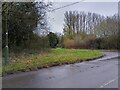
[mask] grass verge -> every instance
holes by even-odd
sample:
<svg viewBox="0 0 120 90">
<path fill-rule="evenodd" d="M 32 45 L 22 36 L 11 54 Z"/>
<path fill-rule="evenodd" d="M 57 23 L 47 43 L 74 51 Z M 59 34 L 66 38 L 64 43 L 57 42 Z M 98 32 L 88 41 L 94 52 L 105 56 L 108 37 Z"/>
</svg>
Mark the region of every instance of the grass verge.
<svg viewBox="0 0 120 90">
<path fill-rule="evenodd" d="M 35 70 L 43 68 L 47 68 L 53 66 L 67 64 L 73 64 L 73 63 L 85 61 L 95 59 L 103 56 L 104 54 L 102 52 L 94 50 L 86 50 L 70 49 L 63 49 L 57 48 L 59 49 L 52 49 L 52 52 L 49 53 L 37 54 L 34 55 L 34 54 L 28 57 L 24 57 L 14 58 L 14 60 L 12 60 L 11 64 L 7 65 L 8 66 L 3 66 L 3 75 L 6 74 L 10 74 L 18 72 L 19 72 L 23 71 L 22 72 Z"/>
</svg>

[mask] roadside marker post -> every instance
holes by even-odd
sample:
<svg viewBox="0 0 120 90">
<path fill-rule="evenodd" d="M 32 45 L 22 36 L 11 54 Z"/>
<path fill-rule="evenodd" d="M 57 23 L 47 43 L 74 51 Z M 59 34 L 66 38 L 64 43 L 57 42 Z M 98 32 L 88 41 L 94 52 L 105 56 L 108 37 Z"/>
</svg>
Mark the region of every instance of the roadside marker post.
<svg viewBox="0 0 120 90">
<path fill-rule="evenodd" d="M 9 62 L 9 53 L 8 40 L 8 29 L 7 25 L 8 21 L 7 23 L 8 17 L 8 4 L 5 5 L 7 5 L 6 8 L 7 6 L 6 13 L 6 40 L 5 53 L 5 64 L 6 66 Z"/>
</svg>

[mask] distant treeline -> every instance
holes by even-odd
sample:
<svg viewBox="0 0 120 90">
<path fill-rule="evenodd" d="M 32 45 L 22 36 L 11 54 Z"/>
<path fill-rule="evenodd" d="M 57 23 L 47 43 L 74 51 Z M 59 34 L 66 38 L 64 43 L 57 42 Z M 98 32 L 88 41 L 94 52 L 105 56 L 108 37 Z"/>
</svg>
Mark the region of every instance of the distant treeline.
<svg viewBox="0 0 120 90">
<path fill-rule="evenodd" d="M 106 17 L 95 13 L 87 12 L 89 13 L 74 11 L 68 11 L 65 13 L 64 24 L 64 46 L 62 47 L 69 48 L 79 48 L 96 49 L 119 49 L 119 45 L 118 30 L 118 25 L 120 25 L 120 21 L 118 19 L 118 15 L 116 14 L 110 17 L 106 16 Z"/>
</svg>

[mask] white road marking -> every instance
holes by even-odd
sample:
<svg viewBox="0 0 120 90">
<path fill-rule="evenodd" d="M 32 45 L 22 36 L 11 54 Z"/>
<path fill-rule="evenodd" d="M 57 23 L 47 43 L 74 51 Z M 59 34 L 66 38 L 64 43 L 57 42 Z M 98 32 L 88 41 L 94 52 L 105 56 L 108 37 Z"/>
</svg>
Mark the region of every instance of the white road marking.
<svg viewBox="0 0 120 90">
<path fill-rule="evenodd" d="M 109 81 L 110 82 L 104 83 L 104 84 L 99 87 L 102 88 L 103 88 L 113 82 L 117 80 L 118 78 L 118 77 L 114 79 Z"/>
</svg>

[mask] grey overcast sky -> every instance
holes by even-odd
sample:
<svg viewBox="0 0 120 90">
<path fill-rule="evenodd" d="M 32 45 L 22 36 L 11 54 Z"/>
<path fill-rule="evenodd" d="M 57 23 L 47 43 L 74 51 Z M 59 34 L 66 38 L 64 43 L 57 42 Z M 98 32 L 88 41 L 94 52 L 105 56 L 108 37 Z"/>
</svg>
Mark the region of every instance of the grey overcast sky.
<svg viewBox="0 0 120 90">
<path fill-rule="evenodd" d="M 51 30 L 50 31 L 54 32 L 58 32 L 62 33 L 63 31 L 64 15 L 64 13 L 67 11 L 71 11 L 69 10 L 74 11 L 74 10 L 79 11 L 92 12 L 106 16 L 110 16 L 116 13 L 118 13 L 118 2 L 82 2 L 75 4 L 71 6 L 66 7 L 55 11 L 53 12 L 49 12 L 48 15 L 48 19 L 49 25 Z M 57 8 L 65 5 L 67 5 L 75 2 L 53 2 L 53 8 Z"/>
</svg>

